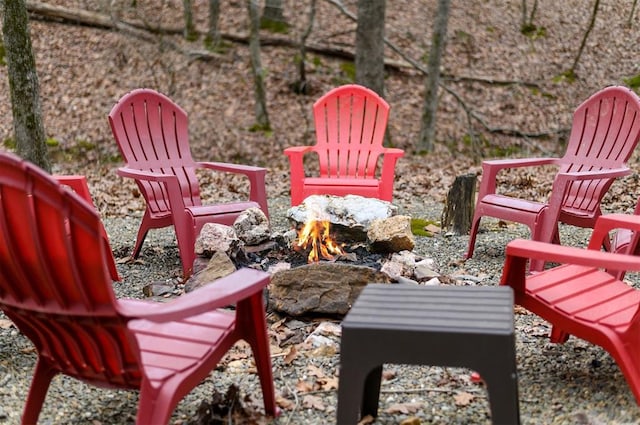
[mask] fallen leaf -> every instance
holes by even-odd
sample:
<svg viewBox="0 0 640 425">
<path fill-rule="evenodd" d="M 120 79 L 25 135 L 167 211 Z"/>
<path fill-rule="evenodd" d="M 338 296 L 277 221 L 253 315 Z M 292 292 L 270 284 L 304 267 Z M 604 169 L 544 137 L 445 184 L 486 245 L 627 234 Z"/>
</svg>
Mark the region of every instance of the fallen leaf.
<svg viewBox="0 0 640 425">
<path fill-rule="evenodd" d="M 281 408 L 287 410 L 293 410 L 295 407 L 295 402 L 281 396 L 277 396 L 276 399 L 276 404 Z"/>
<path fill-rule="evenodd" d="M 459 406 L 465 406 L 469 405 L 474 399 L 476 397 L 472 394 L 465 392 L 458 392 L 458 393 L 454 395 L 455 404 Z"/>
<path fill-rule="evenodd" d="M 397 403 L 390 406 L 385 410 L 386 413 L 393 414 L 408 414 L 417 412 L 422 406 L 422 403 L 417 403 Z"/>
<path fill-rule="evenodd" d="M 338 389 L 338 385 L 339 379 L 336 377 L 330 377 L 319 380 L 320 386 L 321 389 L 326 391 L 329 390 L 334 390 Z"/>
<path fill-rule="evenodd" d="M 309 392 L 313 390 L 313 386 L 305 381 L 299 380 L 295 387 L 298 393 L 305 393 Z"/>
<path fill-rule="evenodd" d="M 297 349 L 295 345 L 292 345 L 289 349 L 288 353 L 286 355 L 283 360 L 285 364 L 289 365 L 298 357 L 298 353 Z"/>
<path fill-rule="evenodd" d="M 382 379 L 387 381 L 396 378 L 397 374 L 398 373 L 394 370 L 383 370 L 382 377 Z"/>
<path fill-rule="evenodd" d="M 312 408 L 317 410 L 324 411 L 326 407 L 325 406 L 323 402 L 319 397 L 311 395 L 306 395 L 303 399 L 302 403 L 304 407 L 308 408 Z"/>
<path fill-rule="evenodd" d="M 370 415 L 367 415 L 361 419 L 357 424 L 358 425 L 368 425 L 372 424 L 375 420 L 375 418 L 374 417 Z"/>
<path fill-rule="evenodd" d="M 410 417 L 401 421 L 399 425 L 420 425 L 421 423 L 420 419 L 416 417 Z"/>
<path fill-rule="evenodd" d="M 314 365 L 308 365 L 307 368 L 308 372 L 310 376 L 314 376 L 318 378 L 323 378 L 326 376 L 325 375 L 324 371 L 320 368 Z"/>
</svg>

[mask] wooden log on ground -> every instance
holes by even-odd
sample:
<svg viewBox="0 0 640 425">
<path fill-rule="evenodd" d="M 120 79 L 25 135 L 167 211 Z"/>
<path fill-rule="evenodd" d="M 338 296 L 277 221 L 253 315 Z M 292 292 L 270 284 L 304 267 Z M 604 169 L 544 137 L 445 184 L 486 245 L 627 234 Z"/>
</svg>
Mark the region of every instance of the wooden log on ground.
<svg viewBox="0 0 640 425">
<path fill-rule="evenodd" d="M 466 234 L 470 231 L 471 223 L 473 217 L 475 205 L 475 199 L 477 176 L 476 174 L 467 174 L 456 177 L 453 184 L 448 193 L 444 210 L 442 216 L 442 228 L 451 233 L 459 235 Z"/>
</svg>

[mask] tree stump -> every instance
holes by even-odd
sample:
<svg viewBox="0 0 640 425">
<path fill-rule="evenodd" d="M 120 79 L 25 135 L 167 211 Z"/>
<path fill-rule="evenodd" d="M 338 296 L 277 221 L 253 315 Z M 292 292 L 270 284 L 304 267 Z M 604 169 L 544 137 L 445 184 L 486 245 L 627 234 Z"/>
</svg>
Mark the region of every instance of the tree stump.
<svg viewBox="0 0 640 425">
<path fill-rule="evenodd" d="M 477 174 L 467 174 L 456 177 L 452 186 L 448 193 L 444 210 L 442 216 L 442 228 L 447 230 L 451 233 L 460 235 L 469 233 L 474 212 Z"/>
</svg>

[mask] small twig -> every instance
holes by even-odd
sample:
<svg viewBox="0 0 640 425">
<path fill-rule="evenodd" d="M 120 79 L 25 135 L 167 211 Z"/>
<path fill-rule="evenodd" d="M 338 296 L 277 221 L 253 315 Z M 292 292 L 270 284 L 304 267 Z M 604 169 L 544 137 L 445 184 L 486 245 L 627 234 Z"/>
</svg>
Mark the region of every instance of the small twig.
<svg viewBox="0 0 640 425">
<path fill-rule="evenodd" d="M 455 393 L 463 391 L 459 389 L 444 388 L 440 388 L 428 387 L 430 388 L 414 389 L 410 389 L 388 390 L 381 390 L 381 393 L 388 394 L 399 394 L 406 393 L 410 394 L 415 393 L 431 392 L 450 393 Z M 475 390 L 463 390 L 466 392 L 475 394 L 479 394 L 480 397 L 486 397 L 486 394 L 482 394 L 484 391 L 473 389 Z"/>
<path fill-rule="evenodd" d="M 299 406 L 299 399 L 296 391 L 294 390 L 288 385 L 287 381 L 283 376 L 281 371 L 280 374 L 281 381 L 285 383 L 285 386 L 289 392 L 293 394 L 295 400 L 295 404 L 294 407 L 290 413 L 285 424 L 286 425 L 290 424 L 294 414 L 298 408 Z"/>
</svg>

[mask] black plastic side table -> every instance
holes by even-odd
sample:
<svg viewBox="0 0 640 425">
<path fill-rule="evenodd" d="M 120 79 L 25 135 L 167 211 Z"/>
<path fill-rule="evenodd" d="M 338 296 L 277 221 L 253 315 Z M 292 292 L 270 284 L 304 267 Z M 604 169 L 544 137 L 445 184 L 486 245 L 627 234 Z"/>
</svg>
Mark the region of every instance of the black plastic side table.
<svg viewBox="0 0 640 425">
<path fill-rule="evenodd" d="M 426 286 L 395 284 L 370 284 L 365 287 L 342 323 L 337 419 L 338 425 L 355 425 L 362 416 L 377 416 L 383 363 L 464 367 L 479 372 L 487 386 L 493 424 L 515 425 L 520 423 L 519 414 L 513 309 L 513 294 L 511 288 L 504 286 Z"/>
</svg>

